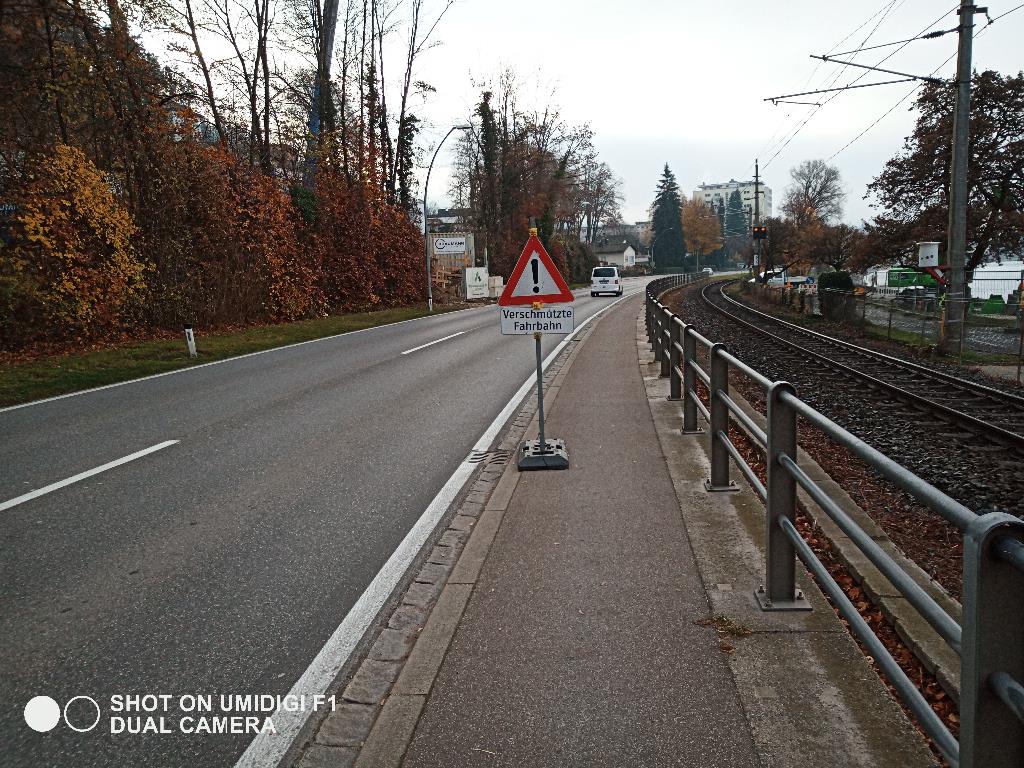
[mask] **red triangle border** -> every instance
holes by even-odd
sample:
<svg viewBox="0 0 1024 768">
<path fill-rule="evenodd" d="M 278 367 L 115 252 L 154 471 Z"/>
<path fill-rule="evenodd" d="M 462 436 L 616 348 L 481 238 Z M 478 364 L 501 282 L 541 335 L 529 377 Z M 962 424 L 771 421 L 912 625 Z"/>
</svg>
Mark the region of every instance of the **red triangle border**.
<svg viewBox="0 0 1024 768">
<path fill-rule="evenodd" d="M 497 303 L 501 306 L 529 305 L 535 302 L 552 303 L 574 302 L 574 296 L 537 235 L 531 234 Z M 559 289 L 559 293 L 531 296 L 512 296 L 529 260 L 530 255 L 533 251 L 537 252 L 540 260 L 548 270 Z"/>
</svg>

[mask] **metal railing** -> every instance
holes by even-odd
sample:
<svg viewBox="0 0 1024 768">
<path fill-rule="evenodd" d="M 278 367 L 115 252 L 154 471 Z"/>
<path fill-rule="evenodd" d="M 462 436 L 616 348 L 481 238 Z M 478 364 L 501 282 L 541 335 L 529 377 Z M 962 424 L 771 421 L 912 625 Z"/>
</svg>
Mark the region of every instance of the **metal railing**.
<svg viewBox="0 0 1024 768">
<path fill-rule="evenodd" d="M 796 559 L 804 563 L 940 752 L 951 764 L 973 768 L 1018 768 L 1024 764 L 1024 590 L 1024 521 L 1005 513 L 976 514 L 803 402 L 788 382 L 770 380 L 703 335 L 658 300 L 663 291 L 693 281 L 691 276 L 675 276 L 650 282 L 646 298 L 646 329 L 662 376 L 670 379 L 670 399 L 682 402 L 682 434 L 701 433 L 696 414 L 706 419 L 712 469 L 704 487 L 710 492 L 734 490 L 729 467 L 733 463 L 766 505 L 766 566 L 764 582 L 754 593 L 763 610 L 810 610 L 810 606 L 796 586 Z M 963 611 L 960 625 L 797 464 L 797 432 L 798 416 L 963 532 Z M 876 635 L 795 527 L 798 488 L 802 488 L 961 658 L 960 695 L 960 740 L 954 737 Z M 766 429 L 762 429 L 729 395 L 730 371 L 751 381 L 766 394 Z M 734 420 L 765 453 L 767 482 L 763 484 L 729 437 L 729 426 Z M 708 388 L 710 408 L 705 406 L 698 394 L 698 380 Z M 706 349 L 707 370 L 701 367 L 698 348 Z"/>
</svg>

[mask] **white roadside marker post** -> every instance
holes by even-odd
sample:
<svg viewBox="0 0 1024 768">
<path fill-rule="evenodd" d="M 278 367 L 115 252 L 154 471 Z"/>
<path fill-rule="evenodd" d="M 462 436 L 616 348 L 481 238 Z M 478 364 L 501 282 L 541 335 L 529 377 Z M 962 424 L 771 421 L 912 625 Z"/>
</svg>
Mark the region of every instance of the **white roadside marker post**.
<svg viewBox="0 0 1024 768">
<path fill-rule="evenodd" d="M 192 324 L 184 324 L 184 332 L 190 359 L 191 358 L 197 358 L 197 351 Z"/>
</svg>

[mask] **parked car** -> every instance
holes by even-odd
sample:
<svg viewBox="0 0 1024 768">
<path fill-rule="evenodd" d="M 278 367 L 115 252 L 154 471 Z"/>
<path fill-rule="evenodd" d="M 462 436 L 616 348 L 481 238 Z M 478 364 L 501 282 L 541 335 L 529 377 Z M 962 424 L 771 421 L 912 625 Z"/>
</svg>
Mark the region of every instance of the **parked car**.
<svg viewBox="0 0 1024 768">
<path fill-rule="evenodd" d="M 702 269 L 702 274 L 707 275 L 712 275 L 714 274 L 714 270 L 710 267 L 706 267 Z"/>
<path fill-rule="evenodd" d="M 620 296 L 623 294 L 623 288 L 620 276 L 617 267 L 611 266 L 594 267 L 592 271 L 591 288 L 591 296 L 594 297 L 601 293 L 609 293 Z"/>
</svg>

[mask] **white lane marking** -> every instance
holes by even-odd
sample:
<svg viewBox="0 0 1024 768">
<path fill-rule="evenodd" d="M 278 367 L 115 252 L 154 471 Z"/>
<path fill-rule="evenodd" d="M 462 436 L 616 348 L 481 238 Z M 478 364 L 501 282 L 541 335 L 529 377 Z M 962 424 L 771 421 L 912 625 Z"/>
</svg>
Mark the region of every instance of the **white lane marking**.
<svg viewBox="0 0 1024 768">
<path fill-rule="evenodd" d="M 531 374 L 480 437 L 465 460 L 460 464 L 368 586 L 288 694 L 294 697 L 305 696 L 308 702 L 315 695 L 323 695 L 345 665 L 363 637 L 452 502 L 478 465 L 469 462 L 469 458 L 477 452 L 486 450 L 535 384 L 535 374 Z M 234 768 L 273 768 L 279 765 L 313 713 L 310 707 L 303 711 L 278 710 L 272 716 L 276 734 L 262 732 L 256 735 L 236 764 Z M 574 336 L 590 322 L 626 298 L 622 297 L 602 308 L 581 322 L 543 361 L 543 368 L 547 368 Z"/>
<path fill-rule="evenodd" d="M 464 334 L 466 331 L 460 331 L 413 348 L 399 353 L 404 356 L 441 342 L 451 339 Z"/>
<path fill-rule="evenodd" d="M 155 445 L 54 483 L 9 500 L 0 504 L 0 511 L 4 511 L 28 501 L 119 466 L 178 443 L 178 440 L 168 440 Z"/>
<path fill-rule="evenodd" d="M 443 317 L 477 309 L 478 307 L 469 308 L 438 314 L 432 314 L 406 320 L 341 333 L 244 354 L 222 359 L 128 380 L 63 394 L 0 408 L 0 413 L 42 404 L 54 401 L 168 376 L 197 370 L 208 367 L 301 346 L 336 339 L 343 336 L 351 336 L 362 333 L 390 328 L 399 325 L 434 318 Z"/>
</svg>

